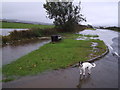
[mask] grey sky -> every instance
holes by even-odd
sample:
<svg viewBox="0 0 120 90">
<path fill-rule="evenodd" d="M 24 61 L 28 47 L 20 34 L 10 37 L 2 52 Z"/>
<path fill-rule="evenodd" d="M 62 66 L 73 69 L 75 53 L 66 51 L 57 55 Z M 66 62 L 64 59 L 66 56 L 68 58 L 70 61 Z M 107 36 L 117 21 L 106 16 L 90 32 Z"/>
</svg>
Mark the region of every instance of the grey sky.
<svg viewBox="0 0 120 90">
<path fill-rule="evenodd" d="M 3 2 L 2 5 L 2 18 L 15 19 L 28 21 L 32 21 L 48 23 L 52 23 L 53 20 L 51 20 L 47 18 L 46 17 L 46 13 L 44 8 L 43 7 L 43 2 Z M 95 26 L 117 26 L 118 24 L 118 3 L 116 2 L 82 2 L 82 12 L 85 17 L 86 17 L 88 25 L 89 24 L 91 24 Z M 86 24 L 85 22 L 84 24 Z"/>
</svg>

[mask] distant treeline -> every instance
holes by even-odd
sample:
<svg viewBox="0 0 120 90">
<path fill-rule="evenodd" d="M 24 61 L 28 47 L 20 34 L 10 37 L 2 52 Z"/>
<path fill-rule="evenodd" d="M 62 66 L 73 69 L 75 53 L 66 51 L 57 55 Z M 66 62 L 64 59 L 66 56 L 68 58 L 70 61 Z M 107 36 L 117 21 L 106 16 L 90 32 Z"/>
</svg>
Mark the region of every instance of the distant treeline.
<svg viewBox="0 0 120 90">
<path fill-rule="evenodd" d="M 100 27 L 100 29 L 107 29 L 111 30 L 118 31 L 120 32 L 120 27 L 113 26 L 115 27 Z"/>
</svg>

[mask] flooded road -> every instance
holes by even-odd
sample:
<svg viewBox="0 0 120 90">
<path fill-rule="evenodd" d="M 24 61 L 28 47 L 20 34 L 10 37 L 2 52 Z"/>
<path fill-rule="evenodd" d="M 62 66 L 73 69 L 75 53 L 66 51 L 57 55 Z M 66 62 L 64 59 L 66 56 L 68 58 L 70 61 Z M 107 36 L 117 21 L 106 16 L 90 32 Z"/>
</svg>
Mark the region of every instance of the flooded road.
<svg viewBox="0 0 120 90">
<path fill-rule="evenodd" d="M 88 75 L 81 79 L 81 77 L 79 73 L 79 68 L 77 67 L 74 68 L 70 67 L 66 69 L 55 70 L 51 71 L 47 71 L 37 75 L 33 76 L 29 76 L 23 77 L 17 80 L 5 83 L 3 83 L 3 88 L 118 88 L 118 59 L 119 57 L 115 55 L 113 57 L 113 51 L 116 52 L 118 52 L 118 32 L 117 32 L 106 30 L 104 31 L 99 29 L 95 31 L 100 33 L 99 34 L 100 36 L 101 32 L 106 32 L 101 35 L 100 37 L 102 40 L 103 38 L 105 43 L 110 45 L 113 49 L 110 49 L 110 52 L 104 57 L 97 61 L 95 61 L 96 65 L 96 67 L 92 69 L 92 74 L 90 76 Z M 85 31 L 81 32 L 79 32 L 84 34 Z M 94 33 L 97 34 L 99 33 Z M 105 35 L 107 36 L 104 36 Z"/>
<path fill-rule="evenodd" d="M 2 65 L 8 64 L 17 59 L 24 55 L 28 54 L 30 52 L 39 48 L 39 47 L 44 45 L 45 44 L 50 42 L 50 40 L 42 40 L 36 39 L 38 40 L 32 40 L 27 43 L 21 43 L 18 45 L 8 45 L 2 48 L 0 48 L 1 51 L 2 49 Z"/>
</svg>

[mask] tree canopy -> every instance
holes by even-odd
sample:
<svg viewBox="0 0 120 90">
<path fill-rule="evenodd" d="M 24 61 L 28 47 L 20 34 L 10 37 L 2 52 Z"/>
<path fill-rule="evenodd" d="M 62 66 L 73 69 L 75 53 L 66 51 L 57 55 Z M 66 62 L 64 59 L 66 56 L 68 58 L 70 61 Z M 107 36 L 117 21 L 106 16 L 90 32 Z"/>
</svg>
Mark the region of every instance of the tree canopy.
<svg viewBox="0 0 120 90">
<path fill-rule="evenodd" d="M 74 29 L 75 25 L 82 21 L 86 21 L 84 17 L 83 19 L 83 15 L 79 12 L 81 11 L 80 2 L 78 6 L 73 5 L 73 2 L 45 2 L 47 3 L 43 5 L 46 10 L 48 17 L 48 18 L 53 19 L 54 19 L 54 22 L 53 23 L 55 24 L 56 28 L 66 31 L 71 31 L 75 29 L 75 27 Z"/>
</svg>

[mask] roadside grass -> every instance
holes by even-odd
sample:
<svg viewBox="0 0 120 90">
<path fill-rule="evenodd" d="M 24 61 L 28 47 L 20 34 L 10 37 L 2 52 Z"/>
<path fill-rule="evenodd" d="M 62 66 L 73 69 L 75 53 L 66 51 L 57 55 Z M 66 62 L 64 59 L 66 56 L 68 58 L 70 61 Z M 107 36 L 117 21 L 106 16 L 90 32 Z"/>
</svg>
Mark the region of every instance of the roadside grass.
<svg viewBox="0 0 120 90">
<path fill-rule="evenodd" d="M 31 24 L 19 23 L 5 22 L 0 22 L 1 25 L 2 23 L 2 27 L 0 28 L 15 28 L 16 29 L 17 28 L 24 29 L 28 28 L 26 29 L 31 28 L 38 28 L 43 29 L 50 28 L 54 28 L 54 25 L 43 25 Z"/>
<path fill-rule="evenodd" d="M 0 81 L 1 82 L 7 82 L 15 80 L 14 78 L 7 78 L 5 79 Z"/>
<path fill-rule="evenodd" d="M 53 43 L 49 43 L 43 46 L 37 50 L 34 51 L 20 58 L 15 61 L 14 61 L 10 64 L 4 65 L 2 69 L 3 70 L 3 74 L 5 78 L 6 79 L 2 81 L 4 81 L 15 80 L 12 78 L 19 77 L 29 75 L 34 75 L 42 72 L 48 70 L 54 70 L 62 68 L 65 68 L 74 64 L 78 62 L 79 61 L 85 61 L 91 58 L 88 56 L 92 53 L 96 56 L 96 55 L 100 55 L 104 52 L 106 51 L 106 47 L 103 41 L 97 40 L 75 40 L 75 38 L 79 35 L 71 34 L 65 34 L 63 35 L 68 37 L 67 38 L 60 41 L 61 42 Z M 98 51 L 100 52 L 95 52 L 93 53 L 92 51 L 91 42 L 97 42 L 98 44 L 99 45 L 95 47 L 100 50 Z"/>
</svg>

